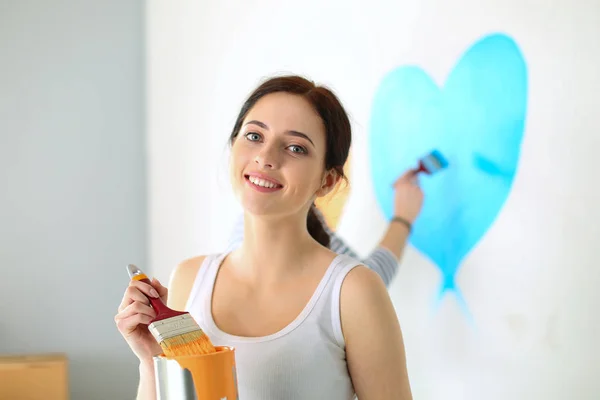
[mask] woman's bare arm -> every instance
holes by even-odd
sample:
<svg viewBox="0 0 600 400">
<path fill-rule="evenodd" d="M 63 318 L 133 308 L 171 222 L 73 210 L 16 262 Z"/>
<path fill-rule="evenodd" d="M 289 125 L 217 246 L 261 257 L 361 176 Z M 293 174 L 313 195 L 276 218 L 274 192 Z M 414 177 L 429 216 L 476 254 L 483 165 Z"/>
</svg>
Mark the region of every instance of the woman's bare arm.
<svg viewBox="0 0 600 400">
<path fill-rule="evenodd" d="M 377 273 L 364 266 L 358 266 L 351 270 L 345 278 L 341 291 L 340 307 L 342 328 L 346 346 L 346 354 L 349 371 L 359 400 L 413 400 L 407 370 L 405 351 L 402 334 L 396 313 L 384 283 Z"/>
</svg>

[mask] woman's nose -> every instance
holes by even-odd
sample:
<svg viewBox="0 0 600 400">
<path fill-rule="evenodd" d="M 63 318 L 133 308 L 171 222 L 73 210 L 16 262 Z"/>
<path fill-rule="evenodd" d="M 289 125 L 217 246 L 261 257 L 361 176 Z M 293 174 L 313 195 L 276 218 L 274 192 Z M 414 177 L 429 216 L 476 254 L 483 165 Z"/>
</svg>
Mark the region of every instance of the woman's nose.
<svg viewBox="0 0 600 400">
<path fill-rule="evenodd" d="M 274 150 L 269 148 L 265 148 L 257 154 L 255 158 L 255 161 L 260 167 L 265 168 L 273 169 L 278 167 L 277 157 Z"/>
</svg>

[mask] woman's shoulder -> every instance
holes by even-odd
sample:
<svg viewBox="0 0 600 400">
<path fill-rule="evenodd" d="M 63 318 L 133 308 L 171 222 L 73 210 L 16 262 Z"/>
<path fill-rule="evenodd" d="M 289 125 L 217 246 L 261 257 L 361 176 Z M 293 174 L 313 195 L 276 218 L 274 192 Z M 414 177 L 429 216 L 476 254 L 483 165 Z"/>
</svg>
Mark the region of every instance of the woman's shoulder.
<svg viewBox="0 0 600 400">
<path fill-rule="evenodd" d="M 176 310 L 184 311 L 186 305 L 198 273 L 209 256 L 207 255 L 199 255 L 184 260 L 177 265 L 173 270 L 170 276 L 169 283 L 169 287 L 168 306 Z"/>
<path fill-rule="evenodd" d="M 347 273 L 341 285 L 340 302 L 340 308 L 342 327 L 342 331 L 346 333 L 352 330 L 348 327 L 354 325 L 353 321 L 360 321 L 375 313 L 379 313 L 385 310 L 390 301 L 389 294 L 385 285 L 382 279 L 376 272 L 362 264 L 358 264 Z M 343 329 L 345 325 L 348 329 Z"/>
<path fill-rule="evenodd" d="M 360 298 L 366 301 L 365 297 L 388 295 L 387 289 L 380 276 L 370 268 L 359 262 L 354 268 L 350 269 L 344 279 L 342 286 L 342 291 L 341 296 L 349 299 L 356 298 Z"/>
</svg>

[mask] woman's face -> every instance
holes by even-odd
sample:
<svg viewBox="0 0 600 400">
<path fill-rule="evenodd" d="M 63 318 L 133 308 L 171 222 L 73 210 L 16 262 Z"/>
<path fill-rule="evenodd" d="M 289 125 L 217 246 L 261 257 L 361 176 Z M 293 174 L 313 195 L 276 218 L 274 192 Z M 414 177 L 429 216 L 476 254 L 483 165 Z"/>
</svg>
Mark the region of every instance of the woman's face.
<svg viewBox="0 0 600 400">
<path fill-rule="evenodd" d="M 332 172 L 328 173 L 324 170 L 326 146 L 325 128 L 320 117 L 310 104 L 300 96 L 281 92 L 267 95 L 261 98 L 248 113 L 232 147 L 230 170 L 233 190 L 247 212 L 258 215 L 290 215 L 307 209 L 317 196 L 326 194 L 334 180 Z"/>
</svg>

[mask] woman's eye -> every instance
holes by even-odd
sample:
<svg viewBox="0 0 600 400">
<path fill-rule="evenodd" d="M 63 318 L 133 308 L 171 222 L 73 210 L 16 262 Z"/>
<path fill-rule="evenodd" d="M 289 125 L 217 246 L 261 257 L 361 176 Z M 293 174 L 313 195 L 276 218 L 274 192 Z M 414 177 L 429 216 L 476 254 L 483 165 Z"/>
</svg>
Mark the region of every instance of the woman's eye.
<svg viewBox="0 0 600 400">
<path fill-rule="evenodd" d="M 252 141 L 256 141 L 260 140 L 260 135 L 257 133 L 254 132 L 250 132 L 245 135 L 248 140 Z"/>
<path fill-rule="evenodd" d="M 307 153 L 306 149 L 301 146 L 295 145 L 288 146 L 290 147 L 288 148 L 294 153 L 302 154 L 306 154 Z"/>
</svg>

